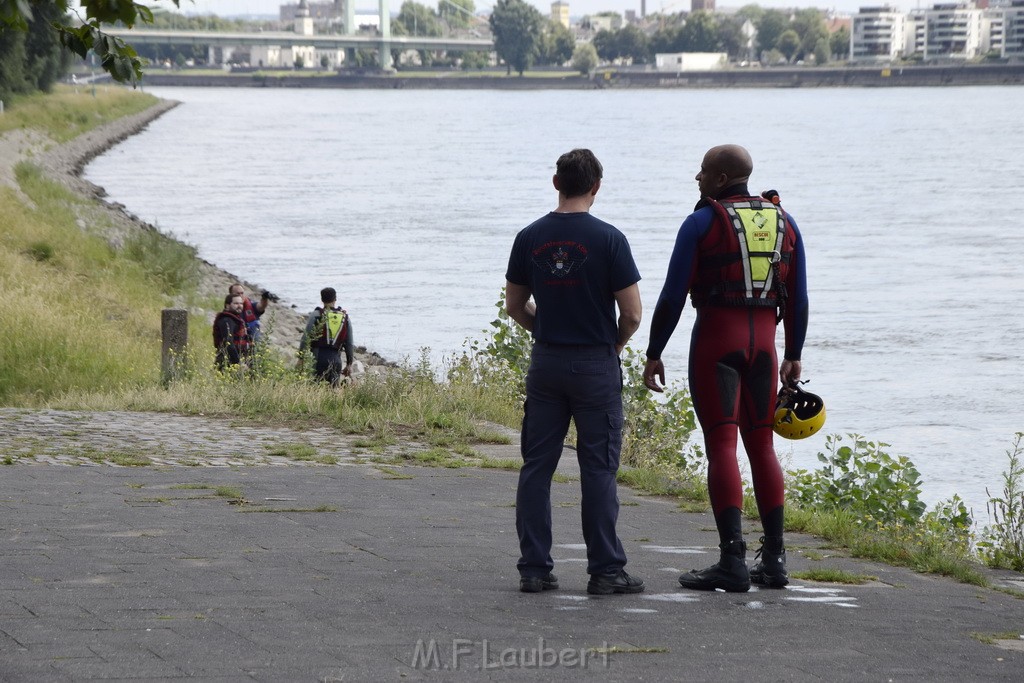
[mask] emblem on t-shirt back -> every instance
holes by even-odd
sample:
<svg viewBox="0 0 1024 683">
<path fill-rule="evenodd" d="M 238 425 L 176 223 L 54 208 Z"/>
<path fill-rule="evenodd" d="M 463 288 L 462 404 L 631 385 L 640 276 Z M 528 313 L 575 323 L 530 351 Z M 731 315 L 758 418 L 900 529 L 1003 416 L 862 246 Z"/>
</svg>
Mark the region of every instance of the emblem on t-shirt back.
<svg viewBox="0 0 1024 683">
<path fill-rule="evenodd" d="M 587 260 L 587 250 L 583 245 L 569 241 L 549 242 L 533 251 L 533 263 L 542 270 L 562 279 L 578 271 Z"/>
</svg>

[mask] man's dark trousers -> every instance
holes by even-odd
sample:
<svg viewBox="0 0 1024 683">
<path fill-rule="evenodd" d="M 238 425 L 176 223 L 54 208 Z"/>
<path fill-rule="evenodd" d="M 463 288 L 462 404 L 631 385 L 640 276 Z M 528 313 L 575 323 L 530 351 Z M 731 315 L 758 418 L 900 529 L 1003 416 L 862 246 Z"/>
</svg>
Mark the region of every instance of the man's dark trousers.
<svg viewBox="0 0 1024 683">
<path fill-rule="evenodd" d="M 522 556 L 517 565 L 522 576 L 546 576 L 554 566 L 550 551 L 552 545 L 550 484 L 560 457 L 570 418 L 574 419 L 578 436 L 577 453 L 581 473 L 583 533 L 588 555 L 588 574 L 613 574 L 626 565 L 626 556 L 615 531 L 619 508 L 616 487 L 616 475 L 620 458 L 623 415 L 621 394 L 622 382 L 619 360 L 613 346 L 556 345 L 537 342 L 534 346 L 526 385 L 527 395 L 521 440 L 523 460 L 517 495 L 516 522 Z"/>
<path fill-rule="evenodd" d="M 327 381 L 333 385 L 338 385 L 340 381 L 343 368 L 341 357 L 341 351 L 332 347 L 324 346 L 311 348 L 315 361 L 314 376 L 319 380 Z"/>
</svg>

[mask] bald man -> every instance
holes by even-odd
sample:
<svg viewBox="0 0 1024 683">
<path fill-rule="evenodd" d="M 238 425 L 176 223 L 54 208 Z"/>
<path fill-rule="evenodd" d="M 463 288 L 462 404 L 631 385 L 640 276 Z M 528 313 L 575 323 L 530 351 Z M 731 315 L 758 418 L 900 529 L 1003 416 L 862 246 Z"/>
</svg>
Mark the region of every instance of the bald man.
<svg viewBox="0 0 1024 683">
<path fill-rule="evenodd" d="M 652 318 L 644 382 L 652 391 L 663 392 L 665 368 L 660 357 L 680 318 L 688 293 L 696 310 L 689 353 L 688 380 L 694 408 L 704 436 L 708 467 L 708 489 L 720 541 L 720 561 L 704 570 L 687 572 L 678 578 L 683 587 L 700 590 L 748 591 L 751 582 L 778 589 L 788 584 L 783 537 L 784 492 L 782 471 L 773 447 L 773 426 L 777 395 L 776 372 L 785 388 L 800 380 L 800 361 L 808 320 L 808 309 L 803 242 L 795 221 L 778 204 L 778 195 L 752 196 L 746 185 L 754 167 L 749 152 L 739 145 L 723 145 L 707 150 L 696 178 L 702 198 L 678 232 L 665 283 Z M 748 571 L 741 522 L 743 488 L 737 458 L 738 436 L 742 439 L 750 463 L 756 499 L 764 533 L 755 566 Z M 774 346 L 777 322 L 784 322 L 785 354 L 780 367 Z"/>
</svg>

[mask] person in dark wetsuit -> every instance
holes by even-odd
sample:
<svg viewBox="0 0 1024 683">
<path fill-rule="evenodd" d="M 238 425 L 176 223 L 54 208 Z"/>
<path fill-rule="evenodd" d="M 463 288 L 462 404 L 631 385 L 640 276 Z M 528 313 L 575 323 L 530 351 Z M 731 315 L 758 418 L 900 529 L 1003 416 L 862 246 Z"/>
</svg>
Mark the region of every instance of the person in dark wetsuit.
<svg viewBox="0 0 1024 683">
<path fill-rule="evenodd" d="M 558 193 L 558 207 L 517 233 L 506 270 L 506 308 L 510 317 L 535 337 L 527 379 L 521 445 L 523 461 L 517 490 L 516 523 L 521 553 L 518 565 L 521 592 L 534 593 L 559 587 L 553 569 L 550 488 L 571 419 L 577 430 L 577 458 L 580 466 L 582 531 L 587 548 L 588 594 L 641 593 L 645 582 L 623 570 L 627 559 L 616 530 L 619 505 L 615 480 L 620 458 L 623 418 L 620 352 L 640 324 L 642 307 L 638 284 L 640 277 L 626 238 L 618 229 L 588 213 L 601 186 L 602 166 L 590 150 L 576 148 L 558 158 L 553 184 Z"/>
<path fill-rule="evenodd" d="M 773 424 L 777 398 L 776 371 L 784 387 L 792 386 L 801 377 L 801 356 L 808 320 L 805 255 L 802 239 L 795 221 L 771 199 L 751 196 L 746 184 L 754 166 L 747 150 L 734 144 L 709 149 L 696 176 L 702 199 L 680 227 L 666 277 L 652 320 L 644 382 L 650 390 L 662 392 L 666 374 L 661 355 L 679 320 L 688 292 L 697 311 L 689 349 L 689 386 L 696 415 L 703 431 L 708 462 L 708 490 L 720 539 L 720 561 L 706 569 L 681 575 L 679 581 L 686 588 L 746 592 L 752 582 L 773 588 L 787 585 L 783 536 L 784 492 L 783 473 L 773 448 Z M 758 563 L 748 571 L 741 525 L 743 491 L 737 456 L 737 435 L 742 439 L 751 467 L 755 495 L 764 533 Z M 785 334 L 785 357 L 779 366 L 775 346 L 777 315 L 781 315 Z"/>
</svg>

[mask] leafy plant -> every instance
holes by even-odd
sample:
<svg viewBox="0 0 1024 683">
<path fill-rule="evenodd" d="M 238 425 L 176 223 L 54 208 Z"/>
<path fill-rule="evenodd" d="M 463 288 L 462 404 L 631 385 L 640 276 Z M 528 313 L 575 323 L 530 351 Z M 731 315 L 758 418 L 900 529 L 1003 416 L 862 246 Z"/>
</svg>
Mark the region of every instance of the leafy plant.
<svg viewBox="0 0 1024 683">
<path fill-rule="evenodd" d="M 1006 452 L 1009 460 L 1009 469 L 1003 472 L 1004 487 L 1001 497 L 991 496 L 986 487 L 986 492 L 990 497 L 986 506 L 993 523 L 985 529 L 977 545 L 979 554 L 988 565 L 998 568 L 1007 568 L 1017 571 L 1024 571 L 1024 464 L 1021 460 L 1021 456 L 1024 451 L 1024 432 L 1017 432 L 1011 449 Z"/>
<path fill-rule="evenodd" d="M 696 418 L 688 391 L 666 387 L 660 401 L 641 381 L 646 358 L 639 352 L 627 346 L 622 357 L 624 419 L 622 461 L 632 466 L 649 467 L 670 472 L 678 479 L 696 479 L 703 476 L 706 461 L 699 445 L 690 443 L 690 438 L 697 426 Z"/>
<path fill-rule="evenodd" d="M 829 435 L 826 439 L 827 453 L 818 453 L 818 460 L 824 463 L 824 467 L 813 472 L 802 470 L 790 471 L 789 494 L 799 506 L 814 508 L 847 510 L 861 517 L 866 523 L 878 526 L 891 523 L 916 524 L 928 507 L 920 498 L 921 482 L 920 472 L 906 456 L 891 456 L 883 450 L 890 444 L 869 441 L 859 435 L 847 434 L 853 446 L 841 445 L 841 435 Z"/>
<path fill-rule="evenodd" d="M 631 466 L 655 468 L 675 479 L 690 479 L 702 475 L 705 458 L 696 444 L 684 449 L 696 427 L 696 419 L 688 391 L 668 389 L 658 400 L 642 383 L 644 356 L 628 346 L 622 355 L 624 425 L 623 432 L 622 462 Z M 498 317 L 490 323 L 489 336 L 483 341 L 473 340 L 466 343 L 470 351 L 462 357 L 449 377 L 452 381 L 463 376 L 500 392 L 511 392 L 510 399 L 518 402 L 525 398 L 525 383 L 533 343 L 530 334 L 509 317 L 505 309 L 505 292 L 503 288 L 497 302 Z"/>
</svg>

